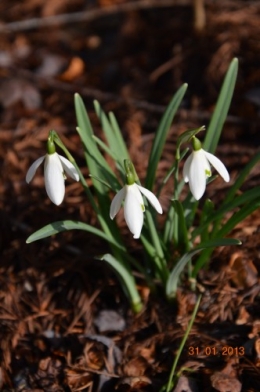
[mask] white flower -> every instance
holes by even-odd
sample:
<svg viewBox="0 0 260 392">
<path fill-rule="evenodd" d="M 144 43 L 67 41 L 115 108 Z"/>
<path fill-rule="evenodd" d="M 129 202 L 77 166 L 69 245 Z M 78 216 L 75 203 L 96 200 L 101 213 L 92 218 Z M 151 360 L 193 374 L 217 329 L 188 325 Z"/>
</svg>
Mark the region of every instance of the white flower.
<svg viewBox="0 0 260 392">
<path fill-rule="evenodd" d="M 39 158 L 31 165 L 27 173 L 26 178 L 26 182 L 29 183 L 34 176 L 36 171 L 42 162 L 44 161 L 44 171 L 45 185 L 46 191 L 51 201 L 56 205 L 60 205 L 63 200 L 65 193 L 65 181 L 66 177 L 64 173 L 65 171 L 68 176 L 79 182 L 79 176 L 73 164 L 68 160 L 62 156 L 55 152 L 51 154 L 47 154 Z"/>
<path fill-rule="evenodd" d="M 130 185 L 126 184 L 115 196 L 112 201 L 110 208 L 110 218 L 114 219 L 120 208 L 123 201 L 124 201 L 124 216 L 128 227 L 135 239 L 139 238 L 140 236 L 143 224 L 143 214 L 145 210 L 142 194 L 145 196 L 158 213 L 162 214 L 162 208 L 159 201 L 155 195 L 150 191 L 143 187 L 134 183 Z"/>
<path fill-rule="evenodd" d="M 206 179 L 211 176 L 211 171 L 210 164 L 216 169 L 225 182 L 229 182 L 230 179 L 228 171 L 224 165 L 217 157 L 201 148 L 197 150 L 194 150 L 185 163 L 183 169 L 183 175 L 185 183 L 189 182 L 190 190 L 195 199 L 198 200 L 202 197 L 205 191 L 206 185 Z"/>
</svg>

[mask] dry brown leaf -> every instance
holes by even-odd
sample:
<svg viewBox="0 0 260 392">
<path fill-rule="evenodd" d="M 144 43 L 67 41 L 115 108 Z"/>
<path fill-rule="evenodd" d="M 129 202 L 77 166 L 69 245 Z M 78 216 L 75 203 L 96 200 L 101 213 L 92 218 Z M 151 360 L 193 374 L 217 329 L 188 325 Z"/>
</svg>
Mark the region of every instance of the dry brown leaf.
<svg viewBox="0 0 260 392">
<path fill-rule="evenodd" d="M 123 373 L 130 377 L 139 377 L 144 376 L 145 373 L 149 365 L 148 364 L 145 358 L 141 357 L 137 357 L 135 358 L 134 358 L 128 362 L 123 366 Z"/>
<path fill-rule="evenodd" d="M 20 101 L 24 104 L 25 108 L 29 110 L 35 110 L 41 106 L 41 97 L 39 92 L 37 88 L 27 81 L 22 79 L 18 79 L 14 78 L 9 80 L 4 81 L 0 86 L 0 101 L 2 105 L 6 108 Z"/>
<path fill-rule="evenodd" d="M 125 321 L 121 315 L 117 312 L 112 310 L 102 310 L 95 319 L 94 322 L 95 326 L 99 329 L 100 332 L 111 331 L 120 331 L 124 330 L 125 326 Z"/>
<path fill-rule="evenodd" d="M 240 252 L 237 252 L 232 255 L 229 265 L 232 273 L 232 281 L 238 289 L 242 289 L 251 287 L 258 282 L 258 272 L 252 260 L 246 258 L 244 254 Z"/>
<path fill-rule="evenodd" d="M 232 365 L 236 363 L 236 359 L 230 359 L 225 368 L 221 371 L 214 372 L 214 374 L 210 377 L 212 384 L 213 388 L 220 392 L 240 392 L 242 387 L 242 385 L 238 379 L 237 378 L 235 369 L 234 369 Z"/>
<path fill-rule="evenodd" d="M 85 65 L 82 59 L 78 57 L 73 57 L 75 58 L 72 58 L 68 68 L 60 77 L 63 80 L 68 81 L 72 81 L 83 74 L 85 69 Z"/>
<path fill-rule="evenodd" d="M 178 380 L 178 382 L 173 392 L 198 392 L 198 389 L 194 380 L 185 376 L 181 376 Z"/>
<path fill-rule="evenodd" d="M 250 319 L 250 315 L 247 311 L 245 307 L 246 306 L 240 306 L 238 310 L 238 316 L 236 322 L 237 325 L 242 325 L 248 323 Z"/>
<path fill-rule="evenodd" d="M 121 390 L 121 387 L 124 385 L 128 385 L 131 389 L 136 390 L 140 390 L 146 386 L 151 384 L 151 380 L 147 377 L 143 376 L 139 377 L 125 377 L 120 380 L 117 384 L 116 388 L 117 390 Z"/>
</svg>

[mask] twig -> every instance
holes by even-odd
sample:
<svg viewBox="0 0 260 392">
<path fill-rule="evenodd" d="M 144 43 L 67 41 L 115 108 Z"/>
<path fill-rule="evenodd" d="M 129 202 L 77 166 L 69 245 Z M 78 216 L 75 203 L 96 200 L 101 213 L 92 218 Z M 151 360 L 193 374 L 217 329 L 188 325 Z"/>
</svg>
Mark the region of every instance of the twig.
<svg viewBox="0 0 260 392">
<path fill-rule="evenodd" d="M 96 9 L 72 13 L 69 13 L 39 18 L 34 18 L 21 21 L 11 22 L 7 24 L 0 24 L 0 32 L 5 33 L 15 32 L 54 26 L 62 24 L 69 24 L 77 22 L 85 22 L 117 13 L 122 13 L 136 10 L 152 8 L 163 8 L 178 5 L 191 5 L 191 0 L 141 0 L 139 1 L 132 1 L 128 3 L 118 4 L 114 4 L 110 6 Z"/>
<path fill-rule="evenodd" d="M 75 84 L 63 82 L 49 77 L 45 77 L 37 75 L 30 71 L 23 69 L 12 69 L 8 68 L 8 73 L 14 76 L 23 78 L 29 81 L 32 81 L 36 83 L 43 83 L 49 86 L 53 89 L 58 89 L 56 90 L 72 93 L 78 92 L 83 96 L 92 98 L 104 102 L 114 101 L 118 104 L 128 105 L 140 109 L 155 113 L 163 114 L 167 106 L 155 104 L 142 100 L 122 97 L 116 94 L 105 92 L 96 88 L 84 87 Z M 181 108 L 178 113 L 179 119 L 185 119 L 189 118 L 190 121 L 207 121 L 211 118 L 211 114 L 207 111 L 185 109 Z M 226 121 L 232 123 L 232 124 L 258 126 L 259 120 L 252 121 L 232 115 L 228 115 Z"/>
</svg>

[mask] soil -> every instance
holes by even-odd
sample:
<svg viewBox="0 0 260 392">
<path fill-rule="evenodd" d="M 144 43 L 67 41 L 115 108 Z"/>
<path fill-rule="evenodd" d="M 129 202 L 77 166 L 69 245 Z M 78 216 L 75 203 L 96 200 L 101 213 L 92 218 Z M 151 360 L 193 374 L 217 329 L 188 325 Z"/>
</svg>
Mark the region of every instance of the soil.
<svg viewBox="0 0 260 392">
<path fill-rule="evenodd" d="M 141 181 L 145 178 L 146 166 L 155 129 L 169 100 L 182 83 L 189 83 L 188 91 L 173 123 L 158 172 L 158 184 L 170 166 L 177 135 L 189 128 L 208 124 L 227 68 L 234 57 L 239 58 L 239 73 L 232 103 L 217 152 L 228 168 L 232 180 L 257 151 L 260 143 L 259 129 L 260 83 L 260 6 L 259 1 L 241 0 L 205 1 L 205 24 L 195 24 L 193 2 L 187 0 L 157 1 L 95 0 L 57 1 L 25 0 L 21 2 L 0 2 L 0 158 L 1 170 L 0 193 L 0 283 L 0 335 L 1 342 L 0 391 L 158 391 L 167 383 L 170 371 L 199 294 L 203 294 L 198 313 L 177 367 L 178 377 L 172 390 L 176 392 L 217 391 L 260 391 L 260 279 L 260 212 L 257 211 L 236 227 L 232 235 L 243 242 L 242 247 L 228 247 L 215 250 L 208 268 L 200 272 L 196 290 L 192 291 L 184 275 L 174 304 L 167 303 L 163 295 L 155 298 L 140 277 L 137 285 L 145 306 L 139 315 L 133 314 L 113 271 L 94 257 L 108 250 L 106 244 L 86 232 L 67 232 L 30 244 L 25 243 L 27 237 L 37 229 L 55 220 L 72 219 L 98 225 L 80 184 L 67 180 L 65 201 L 58 207 L 51 203 L 45 192 L 42 172 L 38 171 L 31 185 L 25 183 L 25 175 L 32 161 L 45 154 L 45 143 L 50 129 L 56 130 L 88 178 L 81 145 L 75 129 L 76 121 L 72 96 L 78 91 L 84 100 L 97 135 L 101 135 L 102 130 L 93 110 L 93 100 L 97 98 L 106 112 L 113 110 L 122 130 Z M 217 203 L 223 199 L 228 185 L 220 181 L 216 185 L 210 184 L 206 194 Z M 141 259 L 140 242 L 133 241 L 122 221 L 122 232 L 131 251 Z M 260 185 L 260 171 L 257 165 L 251 172 L 243 186 L 244 190 Z M 168 197 L 166 193 L 160 201 L 167 205 Z"/>
</svg>

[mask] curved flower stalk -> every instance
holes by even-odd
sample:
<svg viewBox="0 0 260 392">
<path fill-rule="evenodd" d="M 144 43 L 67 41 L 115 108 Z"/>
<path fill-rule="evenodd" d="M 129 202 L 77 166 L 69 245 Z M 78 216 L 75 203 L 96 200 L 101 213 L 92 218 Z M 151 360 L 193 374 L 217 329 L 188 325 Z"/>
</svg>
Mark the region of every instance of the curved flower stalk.
<svg viewBox="0 0 260 392">
<path fill-rule="evenodd" d="M 50 136 L 47 143 L 47 154 L 37 159 L 30 167 L 26 175 L 26 182 L 30 183 L 36 172 L 36 171 L 44 160 L 44 172 L 45 186 L 47 194 L 50 199 L 54 204 L 59 205 L 61 204 L 64 198 L 65 192 L 65 180 L 66 178 L 65 173 L 73 179 L 79 182 L 79 176 L 73 164 L 67 159 L 57 153 L 56 154 L 54 142 Z"/>
<path fill-rule="evenodd" d="M 162 214 L 163 211 L 160 203 L 156 196 L 149 190 L 135 183 L 135 172 L 132 163 L 128 160 L 124 161 L 126 173 L 126 183 L 124 187 L 116 194 L 112 201 L 110 208 L 110 218 L 113 219 L 116 215 L 120 209 L 122 203 L 124 200 L 124 214 L 125 220 L 130 231 L 135 239 L 138 239 L 140 236 L 143 224 L 143 215 L 145 208 L 142 194 L 145 196 L 158 213 Z"/>
<path fill-rule="evenodd" d="M 229 174 L 224 164 L 216 157 L 212 154 L 206 151 L 202 148 L 199 140 L 194 136 L 193 139 L 193 152 L 188 158 L 184 165 L 183 170 L 183 175 L 185 183 L 189 182 L 190 190 L 195 199 L 198 200 L 202 197 L 205 191 L 206 185 L 206 179 L 212 175 L 210 165 L 211 164 L 217 171 L 224 180 L 225 182 L 229 182 L 230 178 Z"/>
</svg>

